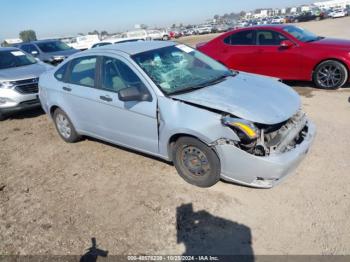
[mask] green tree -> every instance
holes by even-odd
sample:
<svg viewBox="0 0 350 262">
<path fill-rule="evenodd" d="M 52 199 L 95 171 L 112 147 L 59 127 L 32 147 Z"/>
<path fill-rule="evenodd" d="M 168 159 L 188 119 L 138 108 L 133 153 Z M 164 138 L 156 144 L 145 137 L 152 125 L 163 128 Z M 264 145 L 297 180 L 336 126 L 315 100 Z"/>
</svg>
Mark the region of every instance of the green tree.
<svg viewBox="0 0 350 262">
<path fill-rule="evenodd" d="M 140 27 L 141 29 L 145 30 L 149 27 L 145 24 L 141 24 Z"/>
<path fill-rule="evenodd" d="M 244 11 L 242 11 L 239 13 L 240 17 L 244 17 L 246 14 L 246 12 Z"/>
<path fill-rule="evenodd" d="M 24 42 L 36 41 L 37 39 L 37 38 L 36 34 L 34 30 L 23 30 L 25 31 L 21 31 L 19 34 L 20 39 Z"/>
<path fill-rule="evenodd" d="M 92 31 L 94 32 L 88 32 L 88 35 L 99 35 L 99 32 L 96 30 Z"/>
</svg>

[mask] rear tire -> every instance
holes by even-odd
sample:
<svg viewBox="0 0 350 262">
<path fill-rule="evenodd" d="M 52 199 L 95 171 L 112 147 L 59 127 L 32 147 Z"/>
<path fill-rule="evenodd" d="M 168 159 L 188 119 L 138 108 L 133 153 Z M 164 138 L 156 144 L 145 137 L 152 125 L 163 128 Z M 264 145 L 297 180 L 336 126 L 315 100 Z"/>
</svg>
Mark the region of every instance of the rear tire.
<svg viewBox="0 0 350 262">
<path fill-rule="evenodd" d="M 72 123 L 69 118 L 65 112 L 58 108 L 58 109 L 55 110 L 53 117 L 56 128 L 59 134 L 64 141 L 68 143 L 74 143 L 80 140 L 81 136 L 77 133 Z"/>
<path fill-rule="evenodd" d="M 341 63 L 337 61 L 333 60 L 328 60 L 319 64 L 316 68 L 313 75 L 313 81 L 315 85 L 319 88 L 323 89 L 334 90 L 344 86 L 348 79 L 348 71 L 346 67 Z"/>
<path fill-rule="evenodd" d="M 179 174 L 184 180 L 193 185 L 204 188 L 210 187 L 216 184 L 220 180 L 220 176 L 221 170 L 220 161 L 216 153 L 212 149 L 202 142 L 197 139 L 190 137 L 180 137 L 175 144 L 173 152 L 173 158 L 174 164 Z"/>
</svg>

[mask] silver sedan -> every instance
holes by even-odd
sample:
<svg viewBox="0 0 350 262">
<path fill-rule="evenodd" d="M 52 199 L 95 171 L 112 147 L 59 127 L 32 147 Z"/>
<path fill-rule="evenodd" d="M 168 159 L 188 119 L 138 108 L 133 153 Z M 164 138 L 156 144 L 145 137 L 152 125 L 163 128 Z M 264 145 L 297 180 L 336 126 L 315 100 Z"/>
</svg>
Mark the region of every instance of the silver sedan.
<svg viewBox="0 0 350 262">
<path fill-rule="evenodd" d="M 240 72 L 232 71 L 201 53 L 187 46 L 171 42 L 145 41 L 106 46 L 79 53 L 69 58 L 55 70 L 41 75 L 39 83 L 39 94 L 42 106 L 46 112 L 53 120 L 60 136 L 67 142 L 76 142 L 83 136 L 93 137 L 152 155 L 173 162 L 180 176 L 189 183 L 202 187 L 210 187 L 222 179 L 254 187 L 271 188 L 295 170 L 308 151 L 315 135 L 315 127 L 301 110 L 301 102 L 297 93 L 276 79 Z"/>
</svg>

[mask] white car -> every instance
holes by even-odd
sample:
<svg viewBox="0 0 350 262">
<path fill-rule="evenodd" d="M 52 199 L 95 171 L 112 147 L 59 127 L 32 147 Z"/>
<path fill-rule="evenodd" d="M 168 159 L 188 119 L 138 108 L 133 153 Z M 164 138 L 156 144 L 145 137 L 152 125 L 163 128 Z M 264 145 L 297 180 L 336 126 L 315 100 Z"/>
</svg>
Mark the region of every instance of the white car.
<svg viewBox="0 0 350 262">
<path fill-rule="evenodd" d="M 160 31 L 162 30 L 157 30 L 153 29 L 155 30 L 147 30 L 148 39 L 149 38 L 153 40 L 168 40 L 170 39 L 169 34 L 166 30 Z"/>
<path fill-rule="evenodd" d="M 69 43 L 67 44 L 71 47 L 78 50 L 85 50 L 89 49 L 92 45 L 100 41 L 100 40 L 98 35 L 87 35 L 85 36 L 80 36 L 75 38 Z"/>
<path fill-rule="evenodd" d="M 284 18 L 280 17 L 274 17 L 271 22 L 273 24 L 280 24 L 284 23 L 285 19 L 284 21 Z"/>
<path fill-rule="evenodd" d="M 211 25 L 201 25 L 203 26 L 199 26 L 196 30 L 198 34 L 208 34 L 212 32 L 212 28 L 213 29 Z"/>
<path fill-rule="evenodd" d="M 335 10 L 329 15 L 333 18 L 338 18 L 347 16 L 347 12 L 344 10 L 338 9 L 340 10 Z"/>
</svg>

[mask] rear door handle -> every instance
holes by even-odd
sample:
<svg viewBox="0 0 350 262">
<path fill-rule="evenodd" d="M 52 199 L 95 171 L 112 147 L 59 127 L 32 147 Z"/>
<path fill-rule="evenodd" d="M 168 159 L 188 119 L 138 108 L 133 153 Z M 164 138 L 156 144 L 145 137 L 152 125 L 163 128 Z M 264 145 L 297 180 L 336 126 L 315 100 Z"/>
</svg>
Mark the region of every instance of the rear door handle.
<svg viewBox="0 0 350 262">
<path fill-rule="evenodd" d="M 107 102 L 111 102 L 113 100 L 110 96 L 106 95 L 107 96 L 100 96 L 100 99 Z"/>
<path fill-rule="evenodd" d="M 71 88 L 66 87 L 62 87 L 63 90 L 69 92 L 73 91 L 72 90 Z"/>
</svg>

